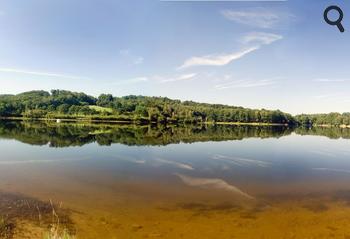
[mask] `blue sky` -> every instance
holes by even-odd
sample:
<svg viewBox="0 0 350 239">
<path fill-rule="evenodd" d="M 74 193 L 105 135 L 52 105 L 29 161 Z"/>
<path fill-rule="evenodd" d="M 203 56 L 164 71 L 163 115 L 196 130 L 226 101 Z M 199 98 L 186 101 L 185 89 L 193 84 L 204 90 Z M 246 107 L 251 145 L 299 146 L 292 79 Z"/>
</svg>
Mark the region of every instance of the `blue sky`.
<svg viewBox="0 0 350 239">
<path fill-rule="evenodd" d="M 280 109 L 295 114 L 305 112 L 350 112 L 350 68 L 349 64 L 350 42 L 350 4 L 343 1 L 303 0 L 292 0 L 281 2 L 216 2 L 169 2 L 154 0 L 8 0 L 0 0 L 0 93 L 16 93 L 37 89 L 64 89 L 85 92 L 96 96 L 102 93 L 111 93 L 117 96 L 133 94 L 140 95 L 158 96 L 203 102 L 228 104 L 254 108 Z M 323 10 L 332 3 L 341 6 L 345 14 L 343 25 L 347 31 L 342 35 L 336 28 L 323 23 Z"/>
</svg>

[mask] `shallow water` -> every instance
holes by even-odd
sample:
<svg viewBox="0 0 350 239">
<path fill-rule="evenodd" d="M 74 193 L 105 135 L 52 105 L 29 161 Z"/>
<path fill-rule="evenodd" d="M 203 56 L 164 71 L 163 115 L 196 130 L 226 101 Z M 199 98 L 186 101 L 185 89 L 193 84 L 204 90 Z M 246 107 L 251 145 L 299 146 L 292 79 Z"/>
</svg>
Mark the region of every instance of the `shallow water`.
<svg viewBox="0 0 350 239">
<path fill-rule="evenodd" d="M 350 238 L 350 139 L 350 130 L 337 128 L 293 129 L 277 127 L 211 126 L 194 126 L 178 127 L 53 124 L 13 122 L 0 122 L 0 216 L 9 215 L 14 224 L 13 238 L 41 238 L 50 226 L 50 217 L 40 221 L 36 216 L 36 205 L 40 205 L 42 217 L 46 216 L 44 212 L 52 204 L 62 218 L 60 227 L 65 227 L 78 238 L 284 238 Z M 25 202 L 30 205 L 26 208 L 17 202 Z"/>
</svg>

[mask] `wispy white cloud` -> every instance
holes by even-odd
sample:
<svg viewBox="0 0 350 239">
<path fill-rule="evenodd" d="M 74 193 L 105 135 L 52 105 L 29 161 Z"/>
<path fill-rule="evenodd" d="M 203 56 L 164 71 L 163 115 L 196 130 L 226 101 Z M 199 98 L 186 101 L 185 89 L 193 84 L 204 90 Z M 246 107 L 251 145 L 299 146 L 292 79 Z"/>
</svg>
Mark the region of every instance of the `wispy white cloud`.
<svg viewBox="0 0 350 239">
<path fill-rule="evenodd" d="M 134 63 L 135 65 L 142 64 L 144 62 L 144 58 L 140 56 L 136 58 L 135 57 Z"/>
<path fill-rule="evenodd" d="M 87 77 L 68 75 L 64 74 L 60 74 L 56 73 L 48 72 L 35 71 L 27 70 L 12 68 L 0 68 L 0 72 L 7 73 L 11 73 L 29 75 L 42 76 L 49 77 L 62 78 L 66 79 L 79 80 L 86 80 L 91 79 Z"/>
<path fill-rule="evenodd" d="M 192 57 L 185 61 L 183 65 L 178 68 L 178 69 L 182 69 L 194 66 L 221 66 L 226 65 L 235 60 L 237 60 L 254 51 L 260 48 L 256 46 L 255 47 L 251 47 L 240 51 L 228 54 L 210 55 L 199 57 Z"/>
<path fill-rule="evenodd" d="M 122 49 L 124 50 L 120 50 L 119 54 L 128 61 L 129 61 L 134 65 L 138 65 L 143 63 L 144 62 L 144 58 L 141 56 L 136 55 L 132 54 L 130 50 L 126 49 Z"/>
<path fill-rule="evenodd" d="M 253 32 L 249 33 L 242 37 L 241 42 L 243 45 L 242 49 L 241 49 L 236 52 L 230 53 L 218 54 L 203 56 L 199 56 L 192 57 L 186 60 L 178 69 L 183 69 L 195 66 L 223 66 L 228 64 L 233 61 L 240 59 L 250 53 L 260 49 L 262 45 L 268 45 L 283 38 L 281 35 L 274 34 L 261 32 Z"/>
<path fill-rule="evenodd" d="M 181 81 L 190 80 L 194 79 L 197 75 L 197 73 L 188 73 L 190 74 L 185 74 L 181 75 L 171 78 L 159 78 L 161 83 L 165 83 Z"/>
<path fill-rule="evenodd" d="M 275 34 L 262 32 L 253 32 L 246 34 L 242 39 L 242 43 L 247 44 L 268 45 L 276 41 L 283 39 L 283 36 Z"/>
<path fill-rule="evenodd" d="M 237 88 L 251 88 L 268 86 L 276 84 L 276 81 L 272 80 L 236 80 L 234 81 L 228 82 L 220 84 L 215 85 L 214 88 L 217 90 L 221 90 Z"/>
<path fill-rule="evenodd" d="M 258 8 L 253 8 L 241 10 L 230 10 L 228 9 L 221 11 L 221 14 L 227 19 L 234 22 L 254 27 L 262 28 L 266 29 L 273 28 L 283 23 L 288 21 L 294 17 L 289 13 L 278 11 L 279 12 L 266 8 L 260 7 Z"/>
</svg>

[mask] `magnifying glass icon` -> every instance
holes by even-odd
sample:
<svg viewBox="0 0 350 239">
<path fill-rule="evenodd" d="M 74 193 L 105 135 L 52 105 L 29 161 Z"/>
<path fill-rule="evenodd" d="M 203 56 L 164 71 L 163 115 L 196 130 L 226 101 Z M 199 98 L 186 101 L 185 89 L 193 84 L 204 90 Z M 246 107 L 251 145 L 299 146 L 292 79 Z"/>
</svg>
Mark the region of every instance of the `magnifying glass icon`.
<svg viewBox="0 0 350 239">
<path fill-rule="evenodd" d="M 324 19 L 328 24 L 333 26 L 337 26 L 340 32 L 344 32 L 345 30 L 342 24 L 342 21 L 344 16 L 343 12 L 340 7 L 336 6 L 329 6 L 324 12 Z M 329 16 L 328 16 L 331 11 L 334 11 L 338 12 L 339 16 L 337 20 L 333 20 L 329 19 Z"/>
</svg>

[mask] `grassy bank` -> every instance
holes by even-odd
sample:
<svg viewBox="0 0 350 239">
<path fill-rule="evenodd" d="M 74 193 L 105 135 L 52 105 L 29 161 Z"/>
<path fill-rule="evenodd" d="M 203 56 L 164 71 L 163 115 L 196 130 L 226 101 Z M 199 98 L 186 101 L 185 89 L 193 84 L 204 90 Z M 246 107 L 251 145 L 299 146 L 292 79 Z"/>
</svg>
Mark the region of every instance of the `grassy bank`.
<svg viewBox="0 0 350 239">
<path fill-rule="evenodd" d="M 343 125 L 329 124 L 315 124 L 311 126 L 313 127 L 328 128 L 334 128 L 332 127 L 337 128 L 350 128 L 350 125 L 345 125 L 341 124 Z"/>
</svg>

